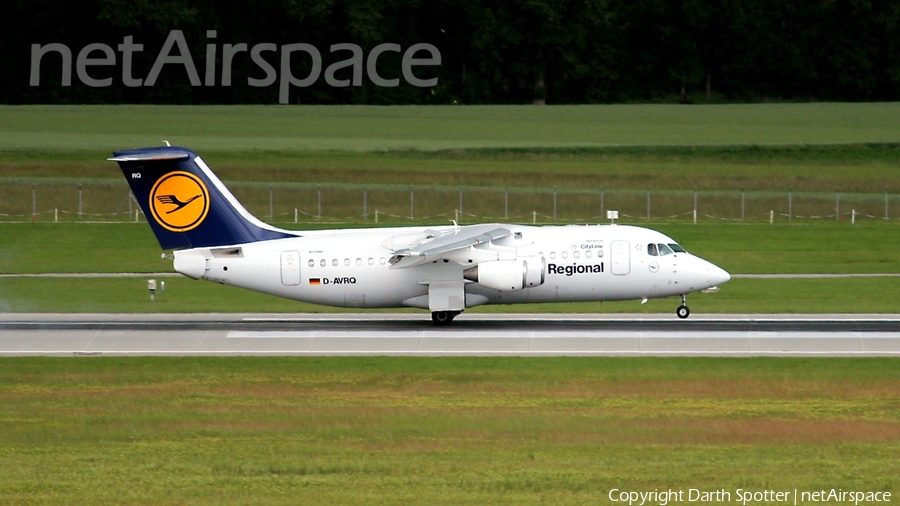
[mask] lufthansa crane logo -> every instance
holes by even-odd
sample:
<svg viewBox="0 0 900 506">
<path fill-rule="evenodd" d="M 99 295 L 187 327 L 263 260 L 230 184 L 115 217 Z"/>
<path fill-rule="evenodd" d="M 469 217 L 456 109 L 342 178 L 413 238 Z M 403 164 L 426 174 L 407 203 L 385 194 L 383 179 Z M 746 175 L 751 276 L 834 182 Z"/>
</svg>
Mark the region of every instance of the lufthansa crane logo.
<svg viewBox="0 0 900 506">
<path fill-rule="evenodd" d="M 209 194 L 206 186 L 198 177 L 190 173 L 182 171 L 177 171 L 166 174 L 155 183 L 150 193 L 150 209 L 156 222 L 164 228 L 173 232 L 188 232 L 201 224 L 207 215 L 209 208 Z"/>
</svg>

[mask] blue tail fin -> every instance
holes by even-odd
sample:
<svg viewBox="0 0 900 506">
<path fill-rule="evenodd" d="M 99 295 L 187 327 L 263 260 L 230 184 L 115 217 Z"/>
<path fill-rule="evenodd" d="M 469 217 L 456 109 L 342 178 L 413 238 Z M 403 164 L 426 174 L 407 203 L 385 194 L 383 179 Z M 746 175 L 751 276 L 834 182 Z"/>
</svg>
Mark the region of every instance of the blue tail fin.
<svg viewBox="0 0 900 506">
<path fill-rule="evenodd" d="M 169 249 L 222 246 L 297 236 L 290 232 L 267 225 L 250 214 L 237 200 L 197 154 L 185 148 L 166 146 L 115 152 L 112 160 L 118 163 L 162 248 Z"/>
</svg>

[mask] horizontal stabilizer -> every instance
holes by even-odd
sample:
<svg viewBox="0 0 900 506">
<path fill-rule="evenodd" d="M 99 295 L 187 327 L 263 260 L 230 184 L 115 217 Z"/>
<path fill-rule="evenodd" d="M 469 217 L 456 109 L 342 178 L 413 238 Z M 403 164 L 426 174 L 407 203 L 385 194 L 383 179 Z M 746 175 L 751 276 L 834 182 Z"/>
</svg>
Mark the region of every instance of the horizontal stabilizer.
<svg viewBox="0 0 900 506">
<path fill-rule="evenodd" d="M 171 162 L 173 161 L 188 160 L 191 155 L 185 152 L 145 152 L 118 156 L 106 159 L 109 161 L 124 162 L 141 162 L 164 161 Z"/>
</svg>

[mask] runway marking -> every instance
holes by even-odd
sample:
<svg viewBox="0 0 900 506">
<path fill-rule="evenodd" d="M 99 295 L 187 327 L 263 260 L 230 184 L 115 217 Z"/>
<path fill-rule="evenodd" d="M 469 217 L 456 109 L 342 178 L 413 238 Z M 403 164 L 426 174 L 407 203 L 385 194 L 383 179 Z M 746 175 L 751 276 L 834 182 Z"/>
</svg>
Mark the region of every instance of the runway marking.
<svg viewBox="0 0 900 506">
<path fill-rule="evenodd" d="M 229 331 L 225 337 L 229 339 L 348 339 L 409 339 L 422 338 L 448 340 L 481 339 L 547 339 L 570 338 L 602 340 L 607 339 L 737 339 L 843 339 L 874 338 L 878 339 L 895 338 L 900 339 L 900 332 L 819 332 L 789 331 L 782 332 L 768 331 L 730 331 L 714 332 L 692 331 L 545 331 L 534 332 L 510 331 L 505 332 L 489 331 L 454 331 L 450 330 L 394 331 L 332 331 L 313 330 L 309 331 Z"/>
<path fill-rule="evenodd" d="M 900 273 L 849 273 L 839 274 L 817 273 L 809 274 L 733 274 L 730 276 L 734 279 L 816 279 L 839 278 L 866 278 L 889 277 L 900 277 Z"/>
<path fill-rule="evenodd" d="M 646 350 L 577 351 L 579 352 L 563 351 L 521 350 L 512 352 L 503 350 L 497 351 L 465 350 L 390 351 L 386 352 L 380 350 L 368 351 L 318 351 L 282 350 L 260 351 L 217 351 L 175 352 L 151 350 L 139 351 L 90 351 L 84 352 L 67 350 L 59 351 L 35 350 L 25 350 L 13 352 L 1 352 L 0 356 L 49 356 L 54 355 L 77 356 L 288 356 L 296 355 L 323 356 L 434 356 L 442 355 L 453 356 L 612 356 L 707 356 L 722 357 L 745 356 L 788 356 L 793 357 L 816 356 L 838 357 L 857 356 L 900 356 L 900 351 L 793 351 L 789 350 L 779 351 L 745 351 L 675 350 Z"/>
<path fill-rule="evenodd" d="M 34 273 L 12 274 L 0 274 L 0 278 L 143 278 L 166 277 L 182 277 L 182 274 L 171 272 L 165 272 L 161 273 Z"/>
<path fill-rule="evenodd" d="M 816 322 L 829 321 L 887 320 L 900 321 L 900 313 L 707 313 L 692 315 L 688 320 L 680 320 L 673 313 L 612 313 L 590 312 L 565 313 L 509 312 L 471 312 L 467 311 L 458 316 L 456 321 L 476 319 L 485 320 L 529 320 L 552 321 L 557 320 L 574 321 L 623 319 L 637 321 L 649 321 L 659 319 L 667 319 L 673 321 L 769 321 L 812 321 Z M 271 314 L 241 316 L 240 321 L 334 321 L 357 320 L 412 320 L 431 321 L 431 314 L 420 310 L 406 310 L 400 309 L 395 312 L 365 313 L 300 313 L 287 315 Z M 157 314 L 158 317 L 171 316 L 166 314 Z"/>
<path fill-rule="evenodd" d="M 473 313 L 458 317 L 460 321 L 475 321 L 494 320 L 506 322 L 569 322 L 638 323 L 668 321 L 677 324 L 682 321 L 667 313 L 647 314 L 637 316 L 633 314 L 595 313 L 582 315 L 562 314 L 534 314 Z M 246 317 L 241 319 L 242 322 L 270 323 L 330 323 L 353 322 L 375 322 L 382 323 L 419 321 L 426 322 L 430 321 L 430 317 L 414 313 L 382 314 L 375 313 L 370 315 L 337 316 L 332 314 L 313 317 Z M 900 323 L 900 319 L 893 315 L 866 315 L 837 318 L 793 317 L 772 317 L 761 315 L 757 317 L 693 317 L 684 324 L 701 323 L 763 323 L 774 322 L 809 323 L 867 322 L 874 321 L 881 323 L 886 322 Z"/>
</svg>

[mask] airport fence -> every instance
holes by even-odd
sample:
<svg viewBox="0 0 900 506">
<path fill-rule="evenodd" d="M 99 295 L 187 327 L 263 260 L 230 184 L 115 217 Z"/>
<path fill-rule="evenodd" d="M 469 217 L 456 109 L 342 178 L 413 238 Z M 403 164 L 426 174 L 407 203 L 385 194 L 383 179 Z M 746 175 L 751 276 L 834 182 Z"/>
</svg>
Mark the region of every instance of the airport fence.
<svg viewBox="0 0 900 506">
<path fill-rule="evenodd" d="M 501 221 L 521 223 L 598 223 L 607 221 L 606 210 L 618 210 L 621 222 L 637 223 L 655 221 L 694 222 L 733 222 L 856 221 L 864 220 L 885 222 L 900 219 L 900 194 L 823 192 L 728 190 L 719 191 L 697 190 L 582 188 L 486 187 L 429 185 L 343 184 L 231 182 L 228 186 L 249 211 L 264 220 L 277 223 L 344 222 L 398 223 L 421 222 L 468 222 Z M 111 179 L 95 180 L 0 178 L 0 221 L 141 221 L 145 219 L 125 182 Z"/>
</svg>

